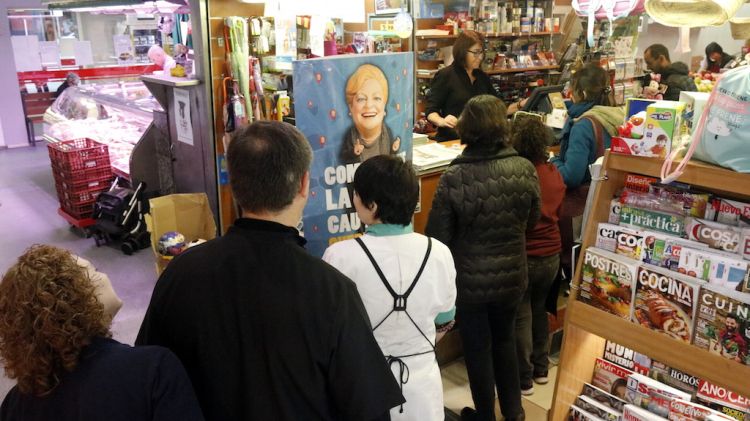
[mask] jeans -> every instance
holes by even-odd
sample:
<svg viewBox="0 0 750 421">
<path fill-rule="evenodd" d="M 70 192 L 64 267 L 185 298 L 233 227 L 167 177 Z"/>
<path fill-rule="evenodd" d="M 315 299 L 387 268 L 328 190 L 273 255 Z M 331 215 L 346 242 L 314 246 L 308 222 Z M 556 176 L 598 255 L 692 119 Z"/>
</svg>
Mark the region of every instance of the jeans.
<svg viewBox="0 0 750 421">
<path fill-rule="evenodd" d="M 537 376 L 546 375 L 548 371 L 549 333 L 548 318 L 545 306 L 546 298 L 553 282 L 557 274 L 560 262 L 560 255 L 541 257 L 527 256 L 529 285 L 520 305 L 516 322 L 517 347 L 520 381 L 522 387 L 527 388 L 533 385 L 532 378 Z"/>
<path fill-rule="evenodd" d="M 523 414 L 519 381 L 517 357 L 515 346 L 515 320 L 517 309 L 517 303 L 511 306 L 494 303 L 471 304 L 457 303 L 457 322 L 462 343 L 472 396 L 476 410 L 475 421 L 494 421 L 494 400 L 496 386 L 503 417 L 512 419 Z"/>
</svg>

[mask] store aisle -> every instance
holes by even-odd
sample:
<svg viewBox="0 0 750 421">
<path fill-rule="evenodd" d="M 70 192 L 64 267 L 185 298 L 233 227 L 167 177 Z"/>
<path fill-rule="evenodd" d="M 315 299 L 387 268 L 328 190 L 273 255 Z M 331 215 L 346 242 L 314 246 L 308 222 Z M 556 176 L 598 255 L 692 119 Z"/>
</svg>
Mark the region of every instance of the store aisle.
<svg viewBox="0 0 750 421">
<path fill-rule="evenodd" d="M 38 143 L 36 147 L 0 150 L 0 245 L 0 272 L 4 272 L 27 247 L 36 243 L 45 243 L 65 248 L 89 260 L 102 272 L 108 274 L 116 291 L 125 304 L 114 320 L 112 329 L 114 338 L 125 343 L 133 344 L 148 304 L 156 277 L 152 254 L 149 249 L 142 250 L 131 256 L 125 256 L 119 249 L 108 246 L 96 247 L 93 239 L 82 237 L 71 231 L 67 222 L 57 214 L 58 204 L 45 143 Z M 0 397 L 4 397 L 13 382 L 2 376 L 0 380 Z"/>
</svg>

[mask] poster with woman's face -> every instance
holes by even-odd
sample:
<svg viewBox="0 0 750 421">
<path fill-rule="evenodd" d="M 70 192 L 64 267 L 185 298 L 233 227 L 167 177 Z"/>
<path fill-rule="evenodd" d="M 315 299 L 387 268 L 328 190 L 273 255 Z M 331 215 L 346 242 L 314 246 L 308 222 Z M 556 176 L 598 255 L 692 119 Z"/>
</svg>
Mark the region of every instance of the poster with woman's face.
<svg viewBox="0 0 750 421">
<path fill-rule="evenodd" d="M 358 164 L 371 157 L 382 154 L 393 154 L 410 161 L 413 120 L 413 53 L 395 53 L 390 54 L 354 55 L 294 62 L 293 71 L 296 124 L 310 142 L 314 154 L 310 177 L 310 194 L 303 218 L 304 235 L 308 241 L 307 249 L 320 257 L 327 247 L 334 242 L 350 238 L 362 227 L 352 203 L 351 183 Z"/>
</svg>

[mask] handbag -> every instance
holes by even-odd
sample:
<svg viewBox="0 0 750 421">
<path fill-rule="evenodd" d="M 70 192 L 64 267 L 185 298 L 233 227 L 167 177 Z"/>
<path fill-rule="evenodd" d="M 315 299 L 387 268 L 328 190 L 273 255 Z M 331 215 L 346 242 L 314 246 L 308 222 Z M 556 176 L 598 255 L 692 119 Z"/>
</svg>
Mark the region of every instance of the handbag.
<svg viewBox="0 0 750 421">
<path fill-rule="evenodd" d="M 683 172 L 689 160 L 693 158 L 744 173 L 750 172 L 750 67 L 745 66 L 728 71 L 720 76 L 705 105 L 698 124 L 693 134 L 692 140 L 685 156 L 675 170 L 670 173 L 674 161 L 680 153 L 680 148 L 675 148 L 663 165 L 661 171 L 662 182 L 666 183 L 676 180 Z"/>
</svg>

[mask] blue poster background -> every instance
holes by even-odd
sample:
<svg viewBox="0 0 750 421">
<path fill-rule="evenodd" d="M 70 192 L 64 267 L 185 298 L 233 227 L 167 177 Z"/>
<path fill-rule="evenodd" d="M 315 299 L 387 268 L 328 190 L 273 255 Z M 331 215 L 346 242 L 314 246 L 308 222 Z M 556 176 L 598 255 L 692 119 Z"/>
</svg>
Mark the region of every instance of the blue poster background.
<svg viewBox="0 0 750 421">
<path fill-rule="evenodd" d="M 321 256 L 330 243 L 354 236 L 361 225 L 350 201 L 349 183 L 358 164 L 344 164 L 340 158 L 340 153 L 344 140 L 353 124 L 345 94 L 345 86 L 350 76 L 363 64 L 372 64 L 382 70 L 388 82 L 388 97 L 386 107 L 385 125 L 390 129 L 391 137 L 400 139 L 398 153 L 403 159 L 412 160 L 413 101 L 413 53 L 401 53 L 361 55 L 350 55 L 293 62 L 294 100 L 296 124 L 311 144 L 313 151 L 309 199 L 303 215 L 303 225 L 304 235 L 308 242 L 306 248 L 314 255 Z"/>
</svg>

